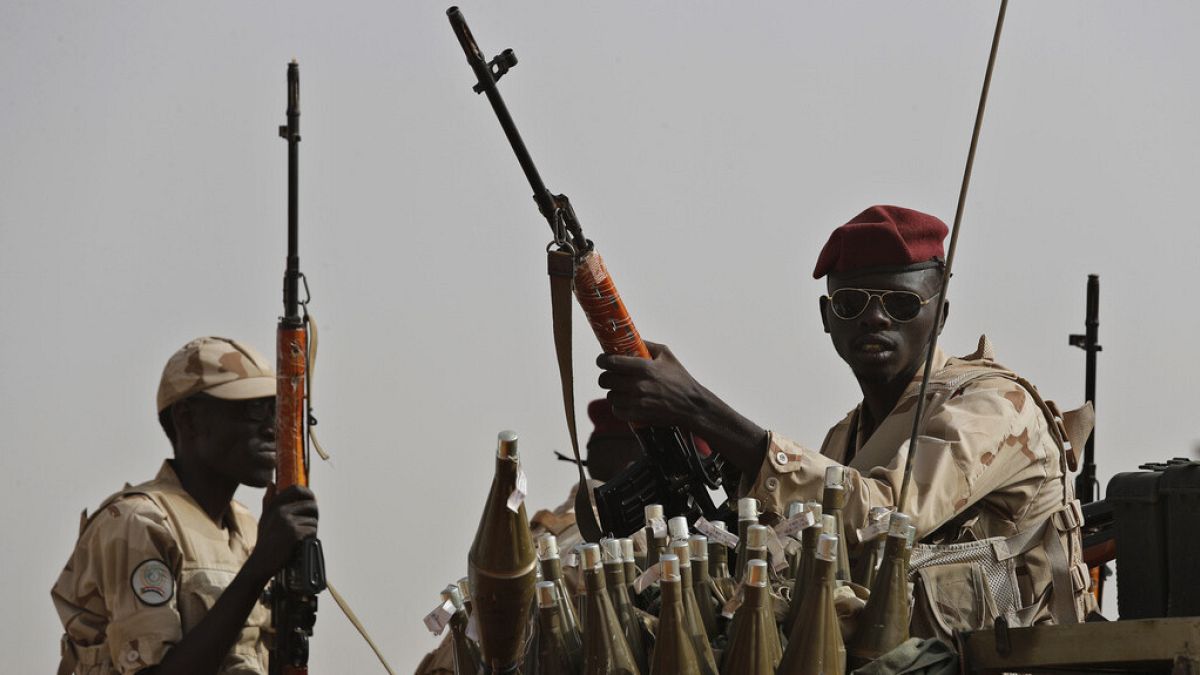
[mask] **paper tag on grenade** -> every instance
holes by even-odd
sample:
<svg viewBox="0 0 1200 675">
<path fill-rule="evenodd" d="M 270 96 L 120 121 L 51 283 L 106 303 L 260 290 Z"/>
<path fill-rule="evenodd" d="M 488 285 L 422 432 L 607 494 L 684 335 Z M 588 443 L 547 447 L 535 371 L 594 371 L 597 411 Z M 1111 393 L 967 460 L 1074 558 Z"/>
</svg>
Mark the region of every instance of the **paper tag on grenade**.
<svg viewBox="0 0 1200 675">
<path fill-rule="evenodd" d="M 660 538 L 667 537 L 669 533 L 668 527 L 663 518 L 652 518 L 650 524 L 654 538 Z"/>
<path fill-rule="evenodd" d="M 731 619 L 738 609 L 744 603 L 744 584 L 739 583 L 736 591 L 724 604 L 721 611 L 722 616 Z"/>
<path fill-rule="evenodd" d="M 793 536 L 805 529 L 815 524 L 814 514 L 810 511 L 804 511 L 778 524 L 774 529 L 778 536 L 783 537 Z"/>
<path fill-rule="evenodd" d="M 859 542 L 865 542 L 872 541 L 887 533 L 889 529 L 890 519 L 884 517 L 881 521 L 871 524 L 864 528 L 857 529 L 857 534 Z"/>
<path fill-rule="evenodd" d="M 527 494 L 527 480 L 525 472 L 519 467 L 514 488 L 507 501 L 507 506 L 510 511 L 517 513 L 522 505 Z"/>
<path fill-rule="evenodd" d="M 656 564 L 650 567 L 636 578 L 634 584 L 634 588 L 637 593 L 642 593 L 646 588 L 659 581 L 661 577 L 661 565 Z"/>
<path fill-rule="evenodd" d="M 578 567 L 579 562 L 578 555 L 575 551 L 570 551 L 562 558 L 562 566 L 567 567 Z"/>
<path fill-rule="evenodd" d="M 442 604 L 436 607 L 428 614 L 424 617 L 423 621 L 428 630 L 436 636 L 441 635 L 455 611 L 453 603 L 449 600 L 445 600 Z"/>
<path fill-rule="evenodd" d="M 479 643 L 478 622 L 476 615 L 472 613 L 468 620 L 468 621 L 465 631 L 466 636 L 475 643 Z"/>
<path fill-rule="evenodd" d="M 706 536 L 711 540 L 724 545 L 729 548 L 736 548 L 738 543 L 738 537 L 737 535 L 717 527 L 702 517 L 695 522 L 694 526 L 698 531 Z"/>
<path fill-rule="evenodd" d="M 772 568 L 777 572 L 789 566 L 785 550 L 775 530 L 767 528 L 766 544 Z"/>
</svg>

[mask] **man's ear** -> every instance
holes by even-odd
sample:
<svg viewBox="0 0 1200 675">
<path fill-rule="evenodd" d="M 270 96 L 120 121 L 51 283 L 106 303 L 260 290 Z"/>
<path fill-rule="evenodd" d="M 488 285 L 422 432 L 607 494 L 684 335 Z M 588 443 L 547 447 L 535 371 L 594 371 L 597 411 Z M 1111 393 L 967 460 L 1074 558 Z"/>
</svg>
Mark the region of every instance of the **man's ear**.
<svg viewBox="0 0 1200 675">
<path fill-rule="evenodd" d="M 822 324 L 824 329 L 824 332 L 828 334 L 830 332 L 827 313 L 829 306 L 829 300 L 828 296 L 822 295 L 819 299 L 819 306 Z"/>
<path fill-rule="evenodd" d="M 938 334 L 940 335 L 941 331 L 942 331 L 949 316 L 950 310 L 950 304 L 949 300 L 944 302 L 938 328 Z"/>
</svg>

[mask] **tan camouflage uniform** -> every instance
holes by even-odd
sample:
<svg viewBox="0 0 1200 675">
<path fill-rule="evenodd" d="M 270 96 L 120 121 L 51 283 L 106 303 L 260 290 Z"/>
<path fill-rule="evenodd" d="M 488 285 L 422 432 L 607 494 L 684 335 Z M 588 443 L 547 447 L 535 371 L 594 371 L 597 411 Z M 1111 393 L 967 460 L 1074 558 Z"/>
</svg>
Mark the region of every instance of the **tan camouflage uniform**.
<svg viewBox="0 0 1200 675">
<path fill-rule="evenodd" d="M 66 633 L 62 638 L 63 662 L 59 674 L 101 675 L 133 673 L 161 662 L 166 652 L 200 622 L 244 564 L 256 542 L 256 520 L 244 506 L 233 500 L 224 523 L 215 523 L 182 487 L 169 461 L 164 463 L 155 479 L 112 495 L 88 520 L 85 515 L 76 547 L 51 592 Z M 269 610 L 260 603 L 253 609 L 235 645 L 222 664 L 220 674 L 237 675 L 267 672 L 267 653 L 262 637 L 269 624 Z"/>
<path fill-rule="evenodd" d="M 1062 443 L 1065 432 L 1055 409 L 1047 417 L 1032 386 L 995 362 L 992 346 L 981 336 L 977 351 L 961 359 L 947 359 L 938 349 L 909 497 L 900 510 L 912 515 L 919 539 L 939 543 L 962 542 L 994 537 L 1011 537 L 1051 518 L 1069 563 L 1067 589 L 1054 584 L 1045 546 L 1037 546 L 1016 560 L 1020 600 L 1032 622 L 1049 622 L 1055 599 L 1079 620 L 1091 606 L 1086 569 L 1081 562 L 1078 504 L 1074 497 Z M 853 550 L 857 528 L 866 527 L 871 506 L 897 506 L 920 379 L 919 373 L 890 413 L 868 437 L 861 429 L 861 404 L 829 431 L 819 453 L 772 432 L 759 475 L 743 479 L 742 493 L 758 499 L 771 520 L 778 517 L 790 501 L 820 498 L 826 467 L 846 462 L 851 441 L 855 444 L 847 473 L 848 498 L 844 513 L 847 537 Z M 947 592 L 933 602 L 945 605 L 978 602 L 967 594 Z M 947 615 L 968 610 L 944 605 L 934 609 Z M 965 580 L 940 579 L 945 589 Z M 1062 605 L 1064 593 L 1072 601 Z"/>
</svg>

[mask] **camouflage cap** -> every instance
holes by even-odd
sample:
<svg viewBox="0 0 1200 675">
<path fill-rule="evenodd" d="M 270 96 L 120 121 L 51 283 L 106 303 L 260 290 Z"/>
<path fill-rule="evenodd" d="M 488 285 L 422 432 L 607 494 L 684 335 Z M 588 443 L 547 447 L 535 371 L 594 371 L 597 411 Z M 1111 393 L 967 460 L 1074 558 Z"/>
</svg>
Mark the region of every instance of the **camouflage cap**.
<svg viewBox="0 0 1200 675">
<path fill-rule="evenodd" d="M 222 399 L 239 400 L 276 396 L 276 377 L 268 361 L 254 349 L 243 343 L 225 337 L 205 336 L 190 341 L 171 356 L 163 370 L 157 395 L 157 408 L 159 412 L 178 401 L 200 392 Z"/>
</svg>

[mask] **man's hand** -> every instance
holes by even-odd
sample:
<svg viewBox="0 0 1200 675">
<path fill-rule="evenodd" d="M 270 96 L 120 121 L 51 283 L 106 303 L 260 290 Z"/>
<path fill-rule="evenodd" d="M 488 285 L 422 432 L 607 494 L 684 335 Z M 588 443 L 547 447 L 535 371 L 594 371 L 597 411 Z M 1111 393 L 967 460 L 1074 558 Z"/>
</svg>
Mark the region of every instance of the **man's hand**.
<svg viewBox="0 0 1200 675">
<path fill-rule="evenodd" d="M 767 445 L 767 432 L 734 410 L 696 380 L 673 354 L 668 346 L 646 341 L 646 345 L 652 357 L 649 361 L 636 357 L 602 354 L 595 363 L 604 371 L 599 378 L 599 385 L 608 391 L 607 397 L 617 418 L 635 424 L 654 426 L 676 426 L 701 436 L 713 450 L 722 454 L 743 472 L 752 476 L 757 474 Z"/>
<path fill-rule="evenodd" d="M 318 527 L 318 509 L 314 494 L 309 488 L 295 485 L 277 494 L 266 507 L 258 525 L 258 541 L 247 565 L 254 563 L 254 569 L 269 578 L 286 564 L 298 543 L 309 536 L 316 536 Z"/>
<path fill-rule="evenodd" d="M 597 358 L 597 365 L 605 371 L 599 378 L 599 386 L 610 391 L 607 396 L 617 418 L 631 423 L 655 426 L 676 426 L 693 431 L 697 421 L 711 406 L 713 395 L 696 381 L 665 344 L 645 342 L 653 358 L 649 360 L 636 357 L 603 354 Z"/>
</svg>

